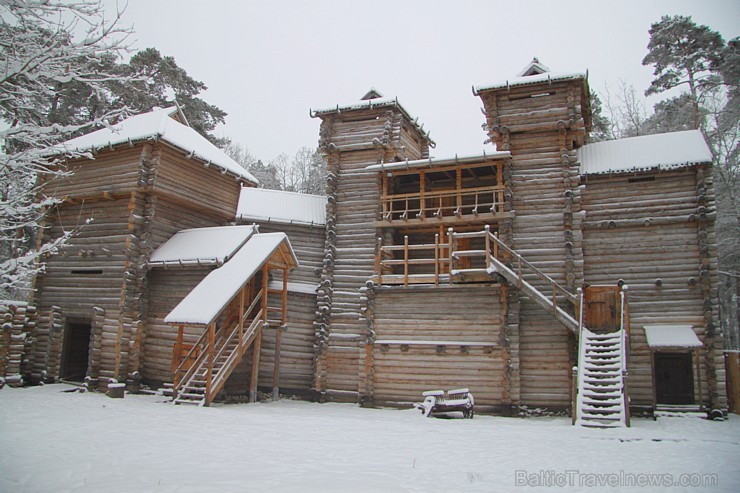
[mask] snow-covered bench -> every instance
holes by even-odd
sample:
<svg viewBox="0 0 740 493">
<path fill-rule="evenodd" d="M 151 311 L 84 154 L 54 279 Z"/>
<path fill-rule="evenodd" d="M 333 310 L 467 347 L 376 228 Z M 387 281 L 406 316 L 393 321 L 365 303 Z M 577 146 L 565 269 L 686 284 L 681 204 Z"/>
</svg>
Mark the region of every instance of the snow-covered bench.
<svg viewBox="0 0 740 493">
<path fill-rule="evenodd" d="M 444 391 L 438 390 L 423 392 L 424 401 L 416 406 L 427 417 L 434 415 L 441 415 L 454 412 L 462 412 L 464 418 L 472 419 L 474 415 L 474 399 L 468 388 L 463 388 L 448 391 L 446 397 Z"/>
</svg>

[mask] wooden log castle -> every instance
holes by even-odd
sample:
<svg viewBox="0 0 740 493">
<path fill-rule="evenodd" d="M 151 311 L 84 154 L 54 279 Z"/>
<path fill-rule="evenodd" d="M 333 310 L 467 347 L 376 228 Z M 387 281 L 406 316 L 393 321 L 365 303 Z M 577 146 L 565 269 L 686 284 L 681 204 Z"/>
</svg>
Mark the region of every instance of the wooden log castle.
<svg viewBox="0 0 740 493">
<path fill-rule="evenodd" d="M 93 134 L 67 144 L 94 150 L 95 160 L 74 161 L 75 174 L 52 187 L 65 200 L 49 218 L 47 236 L 87 223 L 59 255 L 48 258 L 46 272 L 37 280 L 37 298 L 23 312 L 33 314 L 19 371 L 29 381 L 84 377 L 101 388 L 110 382 L 171 384 L 176 401 L 208 404 L 217 397 L 242 392 L 255 400 L 257 388 L 367 405 L 408 406 L 429 390 L 468 388 L 480 410 L 508 415 L 530 407 L 573 410 L 574 422 L 592 426 L 629 425 L 630 411 L 674 407 L 725 409 L 725 382 L 716 312 L 717 269 L 711 155 L 699 132 L 684 132 L 589 144 L 590 116 L 588 83 L 585 74 L 555 74 L 534 59 L 515 79 L 473 89 L 483 104 L 488 136 L 497 150 L 473 156 L 430 157 L 434 142 L 404 107 L 372 90 L 359 102 L 311 112 L 321 120 L 319 146 L 328 166 L 325 198 L 256 189 L 254 178 L 191 132 L 177 108 L 141 115 L 116 136 Z M 147 132 L 146 117 L 157 121 Z"/>
<path fill-rule="evenodd" d="M 586 144 L 590 127 L 589 90 L 585 74 L 554 74 L 534 59 L 515 79 L 473 89 L 483 102 L 488 135 L 498 150 L 477 156 L 434 159 L 428 154 L 434 143 L 396 99 L 383 99 L 371 91 L 362 101 L 312 112 L 322 120 L 319 144 L 328 161 L 327 238 L 323 271 L 318 293 L 316 389 L 324 398 L 378 405 L 407 405 L 428 389 L 466 387 L 474 393 L 480 409 L 508 414 L 524 407 L 573 408 L 573 419 L 588 425 L 628 424 L 630 408 L 656 409 L 660 405 L 725 408 L 724 376 L 716 316 L 717 269 L 714 230 L 714 201 L 709 150 L 697 131 Z"/>
</svg>

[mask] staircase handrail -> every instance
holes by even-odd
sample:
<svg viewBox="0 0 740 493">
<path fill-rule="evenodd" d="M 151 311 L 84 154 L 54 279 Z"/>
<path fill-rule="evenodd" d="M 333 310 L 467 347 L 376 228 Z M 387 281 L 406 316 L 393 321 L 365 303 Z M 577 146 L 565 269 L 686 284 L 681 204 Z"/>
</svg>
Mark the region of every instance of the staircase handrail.
<svg viewBox="0 0 740 493">
<path fill-rule="evenodd" d="M 215 395 L 220 390 L 228 375 L 230 374 L 241 348 L 237 347 L 228 357 L 225 363 L 213 378 L 211 385 L 211 389 L 208 391 L 209 395 Z M 242 345 L 247 348 L 252 341 L 252 337 L 256 334 L 258 325 L 264 323 L 262 309 L 260 309 L 251 322 L 249 326 L 243 335 L 243 340 Z M 229 341 L 237 336 L 238 330 L 238 323 L 232 331 Z M 228 346 L 228 343 L 223 346 Z"/>
<path fill-rule="evenodd" d="M 176 396 L 180 388 L 184 387 L 192 378 L 195 373 L 205 361 L 208 356 L 208 351 L 202 351 L 189 367 L 184 368 L 196 347 L 207 347 L 207 340 L 209 331 L 207 328 L 196 342 L 188 353 L 175 370 L 173 377 L 173 395 Z M 262 295 L 261 289 L 255 296 L 254 300 L 246 313 L 250 313 L 260 299 Z M 219 330 L 217 334 L 217 339 L 221 340 L 221 336 L 226 332 Z M 181 372 L 185 374 L 180 376 Z M 238 330 L 238 323 L 236 327 Z"/>
<path fill-rule="evenodd" d="M 582 288 L 578 288 L 578 346 L 577 375 L 577 381 L 578 383 L 572 412 L 573 414 L 573 424 L 577 422 L 582 405 L 582 396 L 581 389 L 583 389 L 585 369 L 585 350 L 584 337 L 586 329 L 583 323 L 584 317 L 583 309 L 584 303 L 584 293 Z"/>
<path fill-rule="evenodd" d="M 621 383 L 624 407 L 623 419 L 626 426 L 630 427 L 629 395 L 628 394 L 627 380 L 629 351 L 629 324 L 627 318 L 628 314 L 627 301 L 627 285 L 623 285 L 620 294 L 620 343 Z"/>
<path fill-rule="evenodd" d="M 516 259 L 517 273 L 520 285 L 523 280 L 523 267 L 526 267 L 540 279 L 548 283 L 553 290 L 553 297 L 557 298 L 556 292 L 558 292 L 572 304 L 577 305 L 578 301 L 578 297 L 562 286 L 549 276 L 522 257 L 522 256 L 499 239 L 497 234 L 490 231 L 490 227 L 486 226 L 485 234 L 488 234 L 491 241 L 498 246 L 499 252 L 502 250 Z M 464 234 L 469 235 L 469 233 L 455 233 L 458 234 Z"/>
</svg>

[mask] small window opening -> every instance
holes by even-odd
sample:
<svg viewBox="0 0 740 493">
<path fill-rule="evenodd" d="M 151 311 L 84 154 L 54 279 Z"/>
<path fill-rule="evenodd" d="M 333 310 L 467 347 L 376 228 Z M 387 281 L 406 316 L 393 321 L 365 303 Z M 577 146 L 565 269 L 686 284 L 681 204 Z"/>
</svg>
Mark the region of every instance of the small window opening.
<svg viewBox="0 0 740 493">
<path fill-rule="evenodd" d="M 655 176 L 645 176 L 643 177 L 637 177 L 629 178 L 628 181 L 629 183 L 633 183 L 648 182 L 655 181 Z"/>
<path fill-rule="evenodd" d="M 79 269 L 73 269 L 71 270 L 71 274 L 76 275 L 98 275 L 103 274 L 103 270 L 101 269 L 87 268 L 83 268 Z"/>
</svg>

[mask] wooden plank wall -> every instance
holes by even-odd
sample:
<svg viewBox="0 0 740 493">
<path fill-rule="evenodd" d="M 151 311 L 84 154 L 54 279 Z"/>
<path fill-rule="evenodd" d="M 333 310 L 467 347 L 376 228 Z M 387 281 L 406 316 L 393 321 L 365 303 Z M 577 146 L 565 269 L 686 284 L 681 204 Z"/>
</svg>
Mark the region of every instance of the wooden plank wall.
<svg viewBox="0 0 740 493">
<path fill-rule="evenodd" d="M 374 326 L 376 341 L 390 340 L 413 341 L 424 344 L 408 344 L 406 348 L 397 343 L 372 345 L 372 404 L 389 405 L 403 406 L 423 400 L 422 392 L 429 390 L 447 390 L 466 387 L 474 394 L 477 408 L 488 410 L 501 407 L 506 380 L 502 341 L 501 287 L 496 285 L 455 285 L 436 288 L 428 286 L 407 288 L 395 287 L 378 288 L 375 295 Z M 441 349 L 435 341 L 455 342 Z"/>
<path fill-rule="evenodd" d="M 49 227 L 44 233 L 53 239 L 62 234 L 62 230 L 70 231 L 80 228 L 78 234 L 60 249 L 60 253 L 46 259 L 46 271 L 37 277 L 35 286 L 37 290 L 36 302 L 39 312 L 39 321 L 32 336 L 35 341 L 28 356 L 31 368 L 30 379 L 37 381 L 45 378 L 51 380 L 58 378 L 63 322 L 54 314 L 58 311 L 68 318 L 92 322 L 94 315 L 93 308 L 97 307 L 105 312 L 105 322 L 101 334 L 117 334 L 120 309 L 121 284 L 125 268 L 127 242 L 131 241 L 128 232 L 129 198 L 112 200 L 91 201 L 78 204 L 66 204 L 52 211 L 48 219 Z M 115 358 L 115 340 L 110 337 L 97 337 L 94 342 L 93 354 L 98 364 L 94 370 L 97 374 L 103 365 L 112 370 Z M 108 355 L 102 358 L 100 352 L 104 352 Z"/>
<path fill-rule="evenodd" d="M 280 378 L 280 393 L 308 395 L 313 387 L 315 347 L 315 335 L 314 320 L 317 307 L 315 293 L 303 293 L 291 291 L 289 286 L 288 307 L 288 330 L 283 333 L 281 345 Z M 301 284 L 307 289 L 315 289 L 318 285 L 324 252 L 325 230 L 324 225 L 272 224 L 260 223 L 259 232 L 266 233 L 281 231 L 287 233 L 300 265 L 289 274 L 289 283 Z M 260 362 L 259 386 L 271 392 L 275 347 L 276 330 L 268 330 L 263 334 Z M 281 306 L 281 301 L 272 295 L 270 301 L 270 306 Z M 279 273 L 273 280 L 281 281 Z M 237 388 L 247 390 L 248 386 L 241 386 Z"/>
<path fill-rule="evenodd" d="M 148 278 L 148 307 L 145 332 L 141 346 L 141 365 L 140 369 L 143 383 L 158 387 L 164 382 L 172 382 L 171 368 L 173 347 L 177 339 L 178 327 L 164 324 L 164 318 L 214 267 L 209 267 L 168 268 L 156 268 L 149 271 Z M 194 344 L 202 334 L 202 330 L 190 326 L 184 328 L 184 337 L 183 341 L 187 344 Z"/>
<path fill-rule="evenodd" d="M 182 152 L 173 148 L 161 142 L 161 159 L 156 171 L 156 177 L 154 183 L 154 190 L 157 195 L 170 197 L 173 201 L 177 199 L 196 207 L 209 215 L 222 221 L 233 220 L 235 215 L 241 185 L 234 175 L 229 173 L 223 173 L 215 166 L 206 167 L 199 159 L 190 159 Z"/>
<path fill-rule="evenodd" d="M 631 327 L 630 392 L 634 406 L 648 406 L 652 405 L 652 368 L 643 326 L 653 324 L 684 324 L 694 326 L 700 341 L 705 339 L 705 308 L 700 276 L 701 259 L 697 215 L 697 182 L 695 168 L 670 172 L 589 176 L 583 203 L 588 212 L 585 229 L 586 282 L 590 284 L 615 284 L 620 278 L 628 285 Z M 703 382 L 704 400 L 708 398 L 706 355 L 702 355 L 701 376 Z M 724 383 L 724 364 L 716 364 L 717 379 Z M 716 277 L 716 260 L 711 260 L 710 276 Z M 713 228 L 707 241 L 715 245 Z M 698 384 L 695 380 L 695 394 L 698 399 Z"/>
<path fill-rule="evenodd" d="M 124 145 L 111 150 L 98 151 L 94 155 L 94 160 L 80 159 L 68 162 L 65 169 L 70 172 L 68 176 L 57 178 L 46 185 L 45 193 L 50 196 L 61 198 L 65 196 L 79 197 L 100 195 L 104 192 L 111 194 L 127 194 L 136 188 L 139 176 L 139 168 L 142 150 L 142 144 L 131 147 Z"/>
<path fill-rule="evenodd" d="M 579 169 L 574 144 L 584 136 L 580 80 L 513 87 L 481 93 L 486 113 L 489 134 L 499 149 L 512 151 L 512 163 L 506 174 L 510 177 L 512 199 L 515 218 L 512 223 L 500 225 L 502 237 L 510 239 L 515 250 L 555 280 L 573 290 L 580 285 L 583 277 L 582 237 L 580 219 Z M 520 307 L 518 324 L 520 362 L 521 404 L 551 407 L 567 407 L 570 402 L 570 368 L 575 364 L 574 337 L 539 306 L 523 295 L 519 295 Z M 530 279 L 531 283 L 547 293 L 542 281 Z"/>
</svg>

